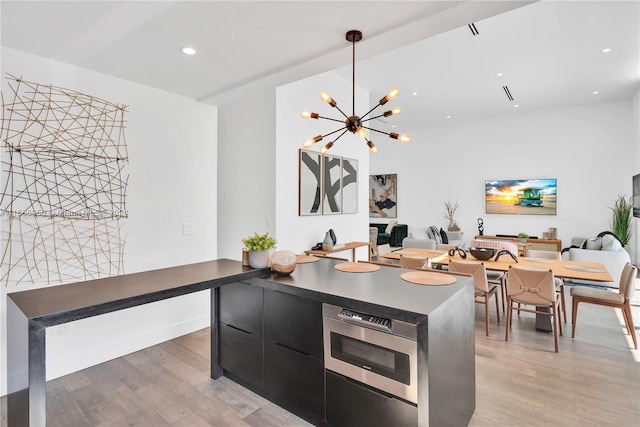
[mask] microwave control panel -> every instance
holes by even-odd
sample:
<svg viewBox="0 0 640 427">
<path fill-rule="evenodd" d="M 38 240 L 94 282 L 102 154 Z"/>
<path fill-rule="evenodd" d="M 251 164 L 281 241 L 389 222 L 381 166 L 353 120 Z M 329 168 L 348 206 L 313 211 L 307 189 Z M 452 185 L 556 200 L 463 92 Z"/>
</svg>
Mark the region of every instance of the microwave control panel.
<svg viewBox="0 0 640 427">
<path fill-rule="evenodd" d="M 389 319 L 381 317 L 373 316 L 367 314 L 354 311 L 347 309 L 342 309 L 339 315 L 340 318 L 351 321 L 371 327 L 378 329 L 384 329 L 391 332 L 392 325 L 392 321 Z"/>
</svg>

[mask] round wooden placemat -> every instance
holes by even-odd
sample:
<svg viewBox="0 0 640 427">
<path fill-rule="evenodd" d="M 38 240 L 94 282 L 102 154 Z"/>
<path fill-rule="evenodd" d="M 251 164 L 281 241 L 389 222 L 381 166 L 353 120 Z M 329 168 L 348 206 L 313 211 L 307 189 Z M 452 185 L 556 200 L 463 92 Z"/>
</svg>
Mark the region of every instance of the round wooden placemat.
<svg viewBox="0 0 640 427">
<path fill-rule="evenodd" d="M 320 259 L 319 257 L 307 255 L 296 255 L 296 263 L 299 264 L 309 263 L 316 262 Z"/>
<path fill-rule="evenodd" d="M 379 270 L 381 266 L 367 263 L 347 262 L 335 265 L 335 269 L 339 271 L 357 273 L 367 272 L 371 272 Z"/>
<path fill-rule="evenodd" d="M 401 274 L 401 278 L 406 281 L 411 283 L 423 285 L 447 285 L 454 284 L 457 280 L 454 276 L 446 274 L 437 273 L 424 271 L 416 271 L 412 272 L 408 272 Z"/>
</svg>

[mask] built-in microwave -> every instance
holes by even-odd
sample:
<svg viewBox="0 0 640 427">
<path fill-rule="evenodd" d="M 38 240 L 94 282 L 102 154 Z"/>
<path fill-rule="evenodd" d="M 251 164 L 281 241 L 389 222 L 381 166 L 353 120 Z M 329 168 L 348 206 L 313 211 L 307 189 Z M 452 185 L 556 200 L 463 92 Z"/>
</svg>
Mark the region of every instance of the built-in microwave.
<svg viewBox="0 0 640 427">
<path fill-rule="evenodd" d="M 417 405 L 417 357 L 416 326 L 406 322 L 376 316 L 328 304 L 323 304 L 323 329 L 325 368 L 374 388 L 378 389 L 413 403 Z"/>
</svg>

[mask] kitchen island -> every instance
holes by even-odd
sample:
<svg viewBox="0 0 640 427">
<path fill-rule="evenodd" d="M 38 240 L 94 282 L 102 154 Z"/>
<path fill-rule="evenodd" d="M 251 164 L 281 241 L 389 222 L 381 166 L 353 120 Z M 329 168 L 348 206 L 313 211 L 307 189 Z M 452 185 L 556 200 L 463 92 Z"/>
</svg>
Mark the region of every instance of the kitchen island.
<svg viewBox="0 0 640 427">
<path fill-rule="evenodd" d="M 220 260 L 16 293 L 8 295 L 8 369 L 12 379 L 9 385 L 8 413 L 10 426 L 46 425 L 45 362 L 44 332 L 46 327 L 211 288 L 211 377 L 226 375 L 317 425 L 352 425 L 373 415 L 376 409 L 385 408 L 400 417 L 394 425 L 467 425 L 475 409 L 474 308 L 472 279 L 456 275 L 457 283 L 445 286 L 414 285 L 401 279 L 402 269 L 384 268 L 372 273 L 347 273 L 334 270 L 337 261 L 325 259 L 313 263 L 299 265 L 290 277 L 273 276 L 267 269 L 253 270 L 231 260 Z M 349 380 L 324 368 L 322 322 L 323 304 L 341 307 L 385 319 L 389 319 L 415 326 L 417 385 L 416 403 L 397 398 L 368 385 Z"/>
</svg>

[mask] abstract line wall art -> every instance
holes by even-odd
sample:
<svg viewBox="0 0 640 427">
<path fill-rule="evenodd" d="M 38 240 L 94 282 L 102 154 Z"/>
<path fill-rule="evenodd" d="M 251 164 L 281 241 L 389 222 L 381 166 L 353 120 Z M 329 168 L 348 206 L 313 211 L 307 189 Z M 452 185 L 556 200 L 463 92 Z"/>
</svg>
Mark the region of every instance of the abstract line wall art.
<svg viewBox="0 0 640 427">
<path fill-rule="evenodd" d="M 2 143 L 0 205 L 2 238 L 1 281 L 6 285 L 18 285 L 24 283 L 55 284 L 122 274 L 125 242 L 126 196 L 128 177 L 128 156 L 125 136 L 126 106 L 64 88 L 31 82 L 7 74 L 8 94 L 2 94 L 2 116 L 0 135 Z"/>
</svg>

